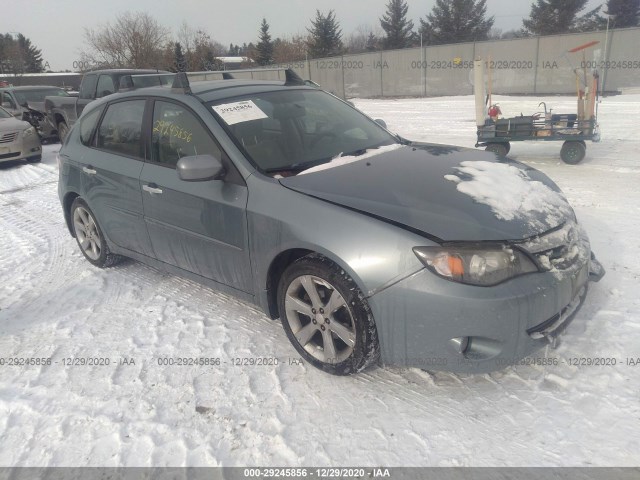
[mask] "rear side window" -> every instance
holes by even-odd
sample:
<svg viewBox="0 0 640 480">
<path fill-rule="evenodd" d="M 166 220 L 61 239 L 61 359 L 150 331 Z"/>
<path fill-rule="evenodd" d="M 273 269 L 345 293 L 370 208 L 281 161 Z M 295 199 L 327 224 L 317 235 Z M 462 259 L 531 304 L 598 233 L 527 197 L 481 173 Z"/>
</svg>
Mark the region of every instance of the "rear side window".
<svg viewBox="0 0 640 480">
<path fill-rule="evenodd" d="M 82 82 L 79 94 L 79 98 L 86 99 L 94 99 L 95 95 L 97 79 L 97 75 L 85 75 Z"/>
<path fill-rule="evenodd" d="M 81 119 L 79 128 L 80 132 L 80 139 L 82 144 L 86 146 L 91 146 L 91 140 L 101 113 L 103 109 L 99 108 L 88 113 Z"/>
<path fill-rule="evenodd" d="M 143 147 L 141 139 L 142 125 L 145 106 L 145 100 L 130 100 L 116 103 L 109 105 L 98 130 L 98 140 L 97 144 L 98 148 L 119 154 L 137 158 L 144 158 Z"/>
<path fill-rule="evenodd" d="M 160 101 L 156 101 L 154 108 L 152 138 L 152 161 L 175 168 L 179 159 L 186 156 L 209 154 L 219 159 L 223 156 L 221 151 L 208 132 L 191 112 L 182 106 L 172 103 Z"/>
</svg>

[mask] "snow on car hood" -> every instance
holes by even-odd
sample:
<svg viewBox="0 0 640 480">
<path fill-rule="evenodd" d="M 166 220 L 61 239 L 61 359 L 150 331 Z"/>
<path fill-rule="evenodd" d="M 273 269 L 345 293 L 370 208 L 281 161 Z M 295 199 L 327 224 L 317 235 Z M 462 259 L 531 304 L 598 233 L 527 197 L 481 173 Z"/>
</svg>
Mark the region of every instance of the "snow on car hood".
<svg viewBox="0 0 640 480">
<path fill-rule="evenodd" d="M 282 185 L 293 190 L 370 215 L 443 241 L 491 241 L 522 240 L 555 228 L 574 217 L 573 211 L 556 185 L 544 174 L 523 164 L 487 152 L 451 146 L 430 144 L 414 144 L 331 168 L 281 179 Z"/>
</svg>

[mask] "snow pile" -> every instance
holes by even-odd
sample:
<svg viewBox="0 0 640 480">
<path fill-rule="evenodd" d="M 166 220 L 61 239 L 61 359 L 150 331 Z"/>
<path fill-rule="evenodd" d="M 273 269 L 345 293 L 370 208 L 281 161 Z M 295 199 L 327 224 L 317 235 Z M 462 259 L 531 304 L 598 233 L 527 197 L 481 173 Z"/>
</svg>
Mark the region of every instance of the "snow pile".
<svg viewBox="0 0 640 480">
<path fill-rule="evenodd" d="M 392 151 L 404 147 L 400 144 L 391 144 L 393 145 L 384 146 L 374 149 L 367 150 L 364 154 L 356 155 L 342 156 L 341 154 L 335 157 L 329 162 L 310 168 L 299 173 L 299 175 L 321 171 L 327 169 L 332 168 L 368 158 Z"/>
<path fill-rule="evenodd" d="M 562 195 L 541 182 L 531 179 L 524 170 L 508 164 L 483 161 L 466 161 L 461 163 L 456 175 L 445 175 L 445 179 L 457 184 L 457 190 L 473 198 L 476 202 L 488 205 L 497 218 L 508 221 L 513 220 L 526 220 L 533 234 L 556 226 L 573 217 L 573 213 L 570 206 Z"/>
</svg>

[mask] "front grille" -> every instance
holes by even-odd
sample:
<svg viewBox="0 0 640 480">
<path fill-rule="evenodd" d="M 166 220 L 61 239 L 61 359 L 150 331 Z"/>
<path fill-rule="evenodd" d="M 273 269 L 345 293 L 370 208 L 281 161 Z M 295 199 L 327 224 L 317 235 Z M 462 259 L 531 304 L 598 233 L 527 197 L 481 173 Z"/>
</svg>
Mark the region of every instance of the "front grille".
<svg viewBox="0 0 640 480">
<path fill-rule="evenodd" d="M 20 152 L 14 152 L 16 153 L 0 154 L 0 159 L 4 159 L 16 157 L 20 155 Z"/>
<path fill-rule="evenodd" d="M 2 135 L 0 135 L 0 144 L 5 143 L 11 143 L 16 140 L 17 136 L 18 136 L 19 132 L 9 132 L 11 133 L 6 133 Z"/>
<path fill-rule="evenodd" d="M 570 268 L 580 257 L 581 250 L 585 249 L 583 243 L 585 241 L 580 228 L 575 222 L 571 221 L 565 223 L 562 227 L 529 240 L 520 246 L 534 256 L 542 270 L 564 270 Z"/>
<path fill-rule="evenodd" d="M 562 330 L 566 327 L 580 307 L 586 296 L 587 291 L 587 287 L 582 287 L 580 290 L 568 305 L 564 307 L 561 311 L 545 321 L 528 329 L 527 332 L 532 338 L 537 339 L 549 336 L 554 336 L 562 332 Z"/>
</svg>

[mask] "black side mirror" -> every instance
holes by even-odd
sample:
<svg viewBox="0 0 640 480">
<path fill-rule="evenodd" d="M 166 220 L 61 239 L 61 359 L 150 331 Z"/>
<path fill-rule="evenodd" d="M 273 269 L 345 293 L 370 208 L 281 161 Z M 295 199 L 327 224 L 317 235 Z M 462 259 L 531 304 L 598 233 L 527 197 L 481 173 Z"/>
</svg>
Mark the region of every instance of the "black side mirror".
<svg viewBox="0 0 640 480">
<path fill-rule="evenodd" d="M 220 160 L 210 155 L 197 155 L 195 156 L 187 156 L 180 159 L 177 164 L 177 172 L 180 179 L 186 181 L 197 181 L 218 180 L 224 177 L 226 172 Z"/>
<path fill-rule="evenodd" d="M 387 129 L 387 125 L 385 121 L 381 119 L 375 119 L 375 122 L 384 128 Z"/>
</svg>

